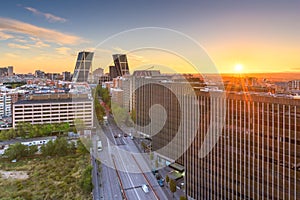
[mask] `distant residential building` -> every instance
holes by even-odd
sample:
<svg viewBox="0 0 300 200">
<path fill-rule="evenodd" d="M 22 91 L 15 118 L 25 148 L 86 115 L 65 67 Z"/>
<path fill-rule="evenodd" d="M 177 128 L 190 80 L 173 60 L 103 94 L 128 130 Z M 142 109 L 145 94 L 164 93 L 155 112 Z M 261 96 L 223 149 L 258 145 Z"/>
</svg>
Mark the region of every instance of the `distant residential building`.
<svg viewBox="0 0 300 200">
<path fill-rule="evenodd" d="M 11 116 L 11 112 L 12 102 L 11 95 L 9 95 L 5 93 L 0 93 L 0 116 L 2 117 L 6 117 Z"/>
<path fill-rule="evenodd" d="M 63 81 L 71 81 L 71 72 L 65 71 L 66 72 L 62 72 L 63 77 Z"/>
<path fill-rule="evenodd" d="M 6 67 L 1 67 L 0 70 L 0 76 L 7 76 L 8 72 L 8 68 Z"/>
<path fill-rule="evenodd" d="M 103 73 L 104 69 L 100 68 L 98 68 L 94 70 L 91 76 L 92 78 L 92 82 L 94 83 L 98 83 L 101 76 L 103 76 Z"/>
<path fill-rule="evenodd" d="M 117 70 L 115 66 L 109 66 L 109 72 L 110 80 L 112 80 L 114 78 L 118 77 L 118 75 Z"/>
<path fill-rule="evenodd" d="M 93 73 L 94 76 L 98 76 L 99 77 L 103 75 L 103 73 L 104 69 L 102 68 L 98 68 L 94 70 Z"/>
<path fill-rule="evenodd" d="M 38 78 L 45 78 L 45 72 L 40 70 L 36 70 L 35 73 L 35 77 Z"/>
<path fill-rule="evenodd" d="M 8 69 L 8 76 L 13 76 L 14 74 L 13 70 L 13 66 L 9 66 L 7 67 Z"/>
<path fill-rule="evenodd" d="M 159 70 L 135 70 L 133 74 L 133 76 L 138 77 L 146 77 L 159 76 L 161 75 Z"/>
<path fill-rule="evenodd" d="M 300 90 L 300 80 L 291 80 L 293 81 L 289 81 L 288 84 L 288 90 Z"/>
<path fill-rule="evenodd" d="M 92 62 L 94 54 L 95 53 L 91 52 L 81 51 L 83 52 L 79 52 L 76 63 L 72 79 L 73 82 L 87 82 L 88 80 L 89 73 L 92 65 Z"/>
<path fill-rule="evenodd" d="M 111 76 L 105 75 L 104 75 L 100 77 L 99 80 L 99 84 L 102 85 L 102 84 L 111 80 L 110 77 Z"/>
<path fill-rule="evenodd" d="M 52 80 L 62 80 L 63 78 L 63 76 L 61 74 L 57 73 L 46 73 L 45 76 L 45 78 Z"/>
<path fill-rule="evenodd" d="M 19 94 L 16 92 L 10 92 L 5 95 L 12 97 L 11 98 L 11 103 L 13 104 L 18 101 L 19 97 Z"/>
<path fill-rule="evenodd" d="M 92 98 L 85 94 L 50 94 L 48 95 L 36 95 L 32 96 L 28 99 L 16 102 L 13 106 L 13 127 L 16 127 L 17 124 L 21 122 L 27 122 L 33 124 L 55 123 L 68 122 L 73 125 L 75 119 L 82 119 L 87 127 L 92 127 L 93 123 L 93 103 Z"/>
<path fill-rule="evenodd" d="M 122 76 L 128 74 L 129 74 L 129 68 L 126 54 L 114 54 L 113 57 L 114 63 L 117 73 L 118 76 Z"/>
</svg>

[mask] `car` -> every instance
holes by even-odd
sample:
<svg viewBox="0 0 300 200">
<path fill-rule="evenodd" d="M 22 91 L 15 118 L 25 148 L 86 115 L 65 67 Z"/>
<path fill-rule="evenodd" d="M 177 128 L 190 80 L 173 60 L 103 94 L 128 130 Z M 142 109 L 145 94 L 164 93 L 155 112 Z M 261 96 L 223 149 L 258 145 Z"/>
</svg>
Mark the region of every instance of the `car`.
<svg viewBox="0 0 300 200">
<path fill-rule="evenodd" d="M 119 139 L 121 136 L 121 134 L 118 134 Z"/>
<path fill-rule="evenodd" d="M 159 179 L 158 182 L 159 186 L 162 187 L 164 186 L 164 180 L 163 179 Z"/>
<path fill-rule="evenodd" d="M 118 136 L 119 135 L 114 135 L 114 138 L 117 138 Z"/>
<path fill-rule="evenodd" d="M 149 191 L 149 189 L 147 185 L 145 183 L 144 185 L 143 183 L 142 188 L 145 193 L 148 193 Z"/>
<path fill-rule="evenodd" d="M 125 132 L 124 135 L 124 137 L 127 137 L 128 136 Z"/>
<path fill-rule="evenodd" d="M 155 175 L 157 180 L 163 179 L 162 178 L 162 176 L 156 172 L 156 173 L 153 174 Z M 152 170 L 152 172 L 153 172 L 153 171 Z"/>
</svg>

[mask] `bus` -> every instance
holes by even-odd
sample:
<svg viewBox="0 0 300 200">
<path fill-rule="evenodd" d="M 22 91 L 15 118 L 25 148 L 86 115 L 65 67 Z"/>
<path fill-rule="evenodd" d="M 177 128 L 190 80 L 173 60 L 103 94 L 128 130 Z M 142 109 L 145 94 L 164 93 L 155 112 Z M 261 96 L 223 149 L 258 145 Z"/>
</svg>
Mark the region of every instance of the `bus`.
<svg viewBox="0 0 300 200">
<path fill-rule="evenodd" d="M 97 142 L 97 147 L 98 151 L 102 151 L 102 142 L 100 141 Z"/>
</svg>

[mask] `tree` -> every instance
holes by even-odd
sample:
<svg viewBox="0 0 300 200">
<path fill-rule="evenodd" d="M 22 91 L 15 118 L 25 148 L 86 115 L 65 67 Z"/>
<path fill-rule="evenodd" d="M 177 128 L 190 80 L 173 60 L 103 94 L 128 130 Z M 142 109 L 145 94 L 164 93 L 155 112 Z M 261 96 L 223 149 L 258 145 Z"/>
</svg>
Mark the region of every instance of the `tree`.
<svg viewBox="0 0 300 200">
<path fill-rule="evenodd" d="M 167 184 L 168 184 L 170 180 L 168 175 L 167 174 L 165 179 Z"/>
<path fill-rule="evenodd" d="M 99 101 L 97 97 L 94 97 L 94 106 L 96 114 L 96 116 L 98 120 L 99 121 L 103 121 L 103 116 L 105 115 L 105 111 L 103 107 L 101 106 Z"/>
<path fill-rule="evenodd" d="M 107 88 L 102 88 L 101 93 L 101 97 L 103 101 L 104 102 L 109 106 L 110 106 L 110 102 L 111 100 L 109 92 Z"/>
<path fill-rule="evenodd" d="M 54 141 L 50 141 L 46 144 L 41 147 L 41 149 L 42 155 L 47 156 L 63 156 L 67 155 L 72 152 L 72 148 L 73 148 L 68 142 L 65 138 L 59 138 Z"/>
<path fill-rule="evenodd" d="M 141 144 L 142 147 L 144 151 L 148 148 L 147 147 L 146 143 L 142 141 Z"/>
<path fill-rule="evenodd" d="M 134 109 L 133 108 L 131 112 L 130 115 L 131 113 L 131 118 L 134 123 L 136 123 L 136 110 Z"/>
<path fill-rule="evenodd" d="M 7 140 L 12 139 L 16 137 L 16 133 L 14 129 L 12 128 L 8 130 L 2 130 L 0 133 L 0 140 Z"/>
<path fill-rule="evenodd" d="M 88 195 L 91 191 L 92 192 L 93 187 L 92 180 L 92 171 L 93 167 L 90 165 L 88 165 L 83 172 L 82 176 L 81 177 L 80 184 L 84 192 L 86 192 Z"/>
<path fill-rule="evenodd" d="M 54 143 L 54 155 L 63 156 L 67 155 L 69 152 L 69 146 L 70 146 L 65 138 L 59 138 L 55 140 Z"/>
<path fill-rule="evenodd" d="M 156 158 L 155 163 L 156 168 L 160 167 L 159 166 L 158 160 Z"/>
<path fill-rule="evenodd" d="M 152 151 L 149 156 L 150 160 L 153 160 L 154 159 L 154 155 Z"/>
<path fill-rule="evenodd" d="M 53 156 L 54 154 L 55 145 L 54 144 L 52 140 L 51 139 L 48 143 L 47 141 L 47 144 L 43 145 L 41 148 L 42 155 L 47 156 Z"/>
<path fill-rule="evenodd" d="M 38 150 L 38 149 L 37 145 L 31 145 L 33 146 L 29 146 L 27 149 L 27 156 L 31 156 L 35 154 Z"/>
<path fill-rule="evenodd" d="M 28 155 L 28 148 L 27 146 L 22 144 L 18 142 L 18 143 L 13 144 L 15 145 L 10 145 L 8 149 L 6 150 L 4 154 L 7 158 L 11 160 L 18 159 L 19 159 L 23 157 Z"/>
<path fill-rule="evenodd" d="M 69 152 L 73 154 L 76 153 L 76 146 L 75 142 L 72 141 L 69 146 Z"/>
<path fill-rule="evenodd" d="M 89 151 L 88 150 L 82 142 L 83 141 L 79 140 L 77 142 L 77 153 L 82 154 L 83 155 L 88 153 Z"/>
<path fill-rule="evenodd" d="M 170 184 L 169 182 L 170 190 L 173 194 L 173 199 L 174 197 L 174 193 L 175 193 L 177 189 L 176 186 L 176 182 L 172 179 L 170 179 Z"/>
<path fill-rule="evenodd" d="M 180 196 L 180 200 L 186 200 L 188 199 L 184 196 Z"/>
<path fill-rule="evenodd" d="M 79 131 L 83 131 L 85 128 L 85 124 L 83 120 L 84 119 L 77 118 L 74 120 L 74 124 L 78 132 Z"/>
</svg>

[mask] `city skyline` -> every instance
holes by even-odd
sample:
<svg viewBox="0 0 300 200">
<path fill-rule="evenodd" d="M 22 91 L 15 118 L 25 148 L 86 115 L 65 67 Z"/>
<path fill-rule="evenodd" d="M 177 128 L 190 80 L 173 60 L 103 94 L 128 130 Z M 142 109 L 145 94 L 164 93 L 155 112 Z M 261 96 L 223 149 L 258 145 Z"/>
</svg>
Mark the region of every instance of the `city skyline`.
<svg viewBox="0 0 300 200">
<path fill-rule="evenodd" d="M 109 2 L 88 1 L 79 7 L 77 1 L 64 2 L 58 1 L 45 2 L 33 1 L 29 2 L 16 0 L 2 3 L 0 19 L 0 37 L 2 58 L 0 62 L 0 66 L 14 66 L 16 73 L 23 73 L 32 72 L 36 69 L 49 72 L 64 71 L 73 71 L 74 63 L 78 52 L 84 50 L 95 50 L 95 57 L 94 68 L 106 68 L 114 62 L 110 59 L 112 54 L 131 52 L 136 44 L 129 44 L 122 46 L 115 45 L 108 48 L 101 48 L 96 46 L 111 36 L 127 30 L 144 27 L 161 27 L 178 31 L 192 38 L 205 49 L 206 53 L 211 57 L 220 73 L 234 73 L 236 64 L 240 64 L 244 67 L 239 73 L 272 72 L 300 72 L 300 61 L 296 54 L 299 50 L 299 32 L 300 28 L 297 22 L 299 15 L 298 10 L 300 3 L 295 1 L 284 2 L 278 1 L 265 1 L 237 2 L 233 1 L 199 2 L 160 2 L 156 1 L 146 2 L 135 1 L 124 4 L 120 2 L 115 6 Z M 132 52 L 127 56 L 132 70 L 142 65 L 146 57 L 153 56 L 153 52 Z M 187 72 L 185 65 L 165 55 L 163 64 L 181 73 Z M 192 58 L 195 53 L 192 48 L 188 53 Z M 79 15 L 81 8 L 90 12 L 84 12 Z M 162 41 L 153 41 L 147 38 L 149 42 L 158 43 Z M 179 41 L 176 45 L 180 46 L 184 45 Z"/>
</svg>

